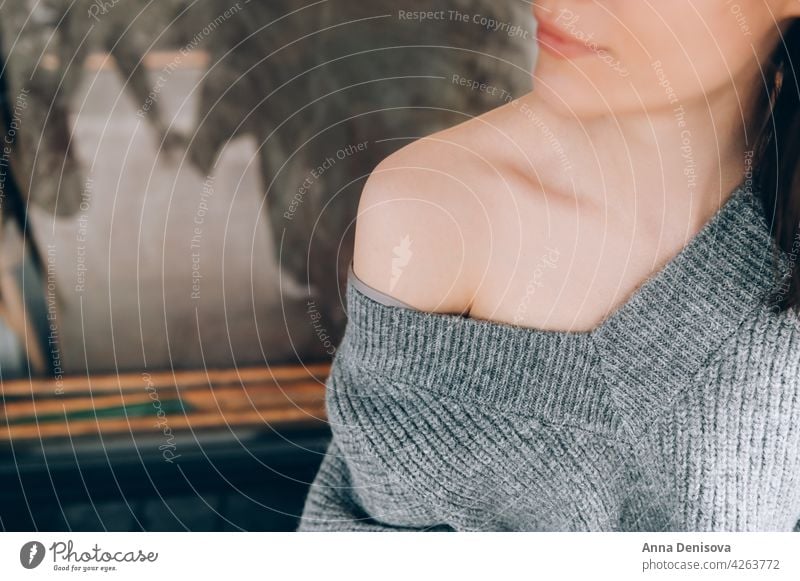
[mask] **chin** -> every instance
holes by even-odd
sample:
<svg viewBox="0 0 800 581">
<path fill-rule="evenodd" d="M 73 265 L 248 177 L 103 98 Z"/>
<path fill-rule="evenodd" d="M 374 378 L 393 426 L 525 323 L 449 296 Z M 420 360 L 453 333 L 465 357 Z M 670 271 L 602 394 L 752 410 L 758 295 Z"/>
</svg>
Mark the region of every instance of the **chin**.
<svg viewBox="0 0 800 581">
<path fill-rule="evenodd" d="M 582 118 L 587 119 L 640 110 L 641 104 L 627 81 L 610 77 L 610 71 L 587 71 L 568 60 L 555 58 L 546 54 L 538 61 L 533 73 L 533 90 L 536 100 L 546 104 L 552 111 L 560 116 Z"/>
<path fill-rule="evenodd" d="M 533 95 L 535 100 L 547 105 L 548 109 L 562 117 L 593 117 L 609 113 L 608 108 L 606 108 L 597 88 L 593 86 L 584 79 L 574 78 L 581 73 L 575 70 L 569 71 L 564 67 L 537 66 L 533 75 Z"/>
</svg>

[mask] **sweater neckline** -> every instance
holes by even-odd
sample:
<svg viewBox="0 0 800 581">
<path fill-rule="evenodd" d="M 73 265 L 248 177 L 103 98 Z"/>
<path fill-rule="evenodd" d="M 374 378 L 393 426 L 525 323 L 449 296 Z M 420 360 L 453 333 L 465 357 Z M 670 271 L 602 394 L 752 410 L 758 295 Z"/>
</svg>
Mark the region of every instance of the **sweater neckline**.
<svg viewBox="0 0 800 581">
<path fill-rule="evenodd" d="M 642 426 L 675 395 L 672 385 L 695 375 L 708 355 L 758 307 L 774 285 L 773 245 L 760 203 L 749 188 L 739 186 L 704 226 L 668 263 L 647 279 L 594 330 L 583 332 L 548 330 L 452 314 L 432 313 L 375 301 L 350 282 L 347 286 L 348 322 L 345 339 L 342 348 L 352 350 L 365 367 L 407 385 L 528 412 L 564 419 L 563 412 L 605 431 L 617 431 L 620 420 Z M 615 385 L 613 391 L 586 387 L 600 384 Z M 611 407 L 624 413 L 608 414 Z"/>
</svg>

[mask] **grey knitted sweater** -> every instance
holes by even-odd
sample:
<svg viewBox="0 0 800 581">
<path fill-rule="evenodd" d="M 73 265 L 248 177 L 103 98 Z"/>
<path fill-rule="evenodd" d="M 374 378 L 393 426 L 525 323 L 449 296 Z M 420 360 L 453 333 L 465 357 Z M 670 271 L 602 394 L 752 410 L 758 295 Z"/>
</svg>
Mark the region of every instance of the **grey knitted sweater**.
<svg viewBox="0 0 800 581">
<path fill-rule="evenodd" d="M 378 302 L 347 284 L 348 323 L 327 384 L 327 406 L 333 438 L 307 500 L 299 530 L 439 530 L 622 531 L 793 530 L 800 519 L 800 320 L 795 313 L 770 310 L 767 298 L 778 289 L 768 228 L 756 196 L 740 187 L 677 256 L 636 290 L 629 300 L 591 333 L 552 332 L 454 315 L 429 313 Z M 781 252 L 777 260 L 784 270 L 795 256 Z"/>
</svg>

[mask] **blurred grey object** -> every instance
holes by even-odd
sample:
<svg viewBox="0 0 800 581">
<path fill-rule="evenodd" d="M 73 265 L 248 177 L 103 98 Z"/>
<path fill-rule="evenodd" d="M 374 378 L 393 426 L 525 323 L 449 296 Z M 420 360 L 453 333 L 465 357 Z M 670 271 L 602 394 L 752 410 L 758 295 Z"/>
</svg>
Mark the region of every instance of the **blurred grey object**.
<svg viewBox="0 0 800 581">
<path fill-rule="evenodd" d="M 111 55 L 134 100 L 143 101 L 152 88 L 142 65 L 143 58 L 176 15 L 185 0 L 125 0 L 125 6 L 106 10 L 101 19 L 98 7 L 112 4 L 89 0 L 16 0 L 0 8 L 0 26 L 9 94 L 20 102 L 15 109 L 17 132 L 13 158 L 21 188 L 30 202 L 58 216 L 68 216 L 77 213 L 81 200 L 83 173 L 74 149 L 70 116 L 72 100 L 82 79 L 86 58 L 93 51 L 102 50 Z M 162 114 L 156 104 L 149 117 L 164 142 L 171 145 Z"/>
</svg>

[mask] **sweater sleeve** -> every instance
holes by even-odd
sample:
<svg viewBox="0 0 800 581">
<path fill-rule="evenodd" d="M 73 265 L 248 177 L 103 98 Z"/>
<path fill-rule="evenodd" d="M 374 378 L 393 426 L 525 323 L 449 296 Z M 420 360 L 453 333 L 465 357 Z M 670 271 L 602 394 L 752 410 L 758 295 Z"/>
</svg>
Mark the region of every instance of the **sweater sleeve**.
<svg viewBox="0 0 800 581">
<path fill-rule="evenodd" d="M 356 499 L 351 480 L 349 470 L 335 439 L 331 442 L 317 474 L 311 486 L 306 502 L 298 531 L 302 532 L 313 531 L 348 531 L 359 530 L 366 531 L 385 530 L 386 528 L 371 520 Z"/>
<path fill-rule="evenodd" d="M 769 314 L 742 325 L 707 362 L 690 386 L 677 392 L 664 415 L 647 430 L 656 440 L 650 473 L 664 490 L 670 490 L 675 503 L 670 513 L 672 529 L 695 531 L 800 531 L 800 356 L 800 337 L 796 323 L 786 314 L 777 319 Z"/>
<path fill-rule="evenodd" d="M 320 468 L 308 494 L 298 531 L 303 532 L 313 532 L 358 531 L 365 532 L 420 531 L 446 530 L 438 527 L 421 529 L 393 526 L 382 522 L 366 511 L 359 500 L 356 487 L 352 483 L 351 473 L 335 436 L 329 446 Z"/>
</svg>

